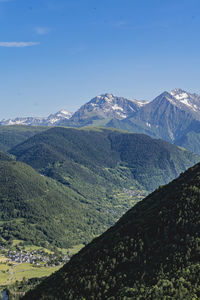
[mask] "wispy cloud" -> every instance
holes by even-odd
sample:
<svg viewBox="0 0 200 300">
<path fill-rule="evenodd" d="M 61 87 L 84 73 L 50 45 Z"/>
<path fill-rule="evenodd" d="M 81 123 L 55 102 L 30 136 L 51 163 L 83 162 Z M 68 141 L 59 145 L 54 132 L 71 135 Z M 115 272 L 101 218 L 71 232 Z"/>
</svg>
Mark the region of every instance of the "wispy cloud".
<svg viewBox="0 0 200 300">
<path fill-rule="evenodd" d="M 38 42 L 0 42 L 0 47 L 11 47 L 9 48 L 14 47 L 18 48 L 23 47 L 28 47 L 37 45 L 41 44 Z"/>
<path fill-rule="evenodd" d="M 35 27 L 34 30 L 38 35 L 43 35 L 47 34 L 52 30 L 50 28 L 46 27 Z"/>
</svg>

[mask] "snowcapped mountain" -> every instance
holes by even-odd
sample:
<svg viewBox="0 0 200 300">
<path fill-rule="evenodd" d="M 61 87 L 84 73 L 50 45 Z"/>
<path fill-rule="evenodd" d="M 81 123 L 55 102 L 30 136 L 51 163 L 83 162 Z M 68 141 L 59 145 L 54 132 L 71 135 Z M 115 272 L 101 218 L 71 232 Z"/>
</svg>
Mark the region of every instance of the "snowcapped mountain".
<svg viewBox="0 0 200 300">
<path fill-rule="evenodd" d="M 113 94 L 108 94 L 108 93 L 96 97 L 84 105 L 74 114 L 73 118 L 75 118 L 78 116 L 82 116 L 91 112 L 95 112 L 98 113 L 104 117 L 120 119 L 123 119 L 127 117 L 134 112 L 138 111 L 144 104 L 145 106 L 145 102 L 140 102 L 136 100 L 131 100 L 121 97 L 114 96 Z"/>
<path fill-rule="evenodd" d="M 143 106 L 147 103 L 143 101 L 130 100 L 122 97 L 118 97 L 111 94 L 106 93 L 98 96 L 94 98 L 85 104 L 73 114 L 69 121 L 63 122 L 62 121 L 62 125 L 81 126 L 95 124 L 98 122 L 98 124 L 103 125 L 100 121 L 104 122 L 109 119 L 116 119 L 121 120 L 126 118 L 139 110 Z"/>
<path fill-rule="evenodd" d="M 14 119 L 4 119 L 0 121 L 0 125 L 24 125 L 37 126 L 42 125 L 44 120 L 43 118 L 31 117 L 24 117 L 20 118 L 18 117 Z"/>
<path fill-rule="evenodd" d="M 64 109 L 63 109 L 58 112 L 47 117 L 46 121 L 48 126 L 50 125 L 54 125 L 54 126 L 58 124 L 60 122 L 64 120 L 67 120 L 71 118 L 73 114 L 73 113 L 70 112 Z"/>
<path fill-rule="evenodd" d="M 148 130 L 148 135 L 150 131 L 152 136 L 159 137 L 168 141 L 173 142 L 183 133 L 193 120 L 200 120 L 200 96 L 194 94 L 190 94 L 180 89 L 176 89 L 170 92 L 164 92 L 152 101 L 148 103 L 144 106 L 138 111 L 131 116 L 128 121 L 132 121 L 134 125 L 135 123 L 142 124 L 142 126 L 145 134 L 145 129 Z"/>
<path fill-rule="evenodd" d="M 10 125 L 19 124 L 35 126 L 68 126 L 72 127 L 91 126 L 98 126 L 113 127 L 137 133 L 142 133 L 147 134 L 155 138 L 160 138 L 185 148 L 196 153 L 200 154 L 200 95 L 189 93 L 181 89 L 175 89 L 169 92 L 165 91 L 150 102 L 132 100 L 116 96 L 108 93 L 97 96 L 82 106 L 73 114 L 65 110 L 62 110 L 45 118 L 31 118 L 33 117 L 10 119 L 1 121 L 0 125 Z"/>
<path fill-rule="evenodd" d="M 200 154 L 200 95 L 189 93 L 181 89 L 175 89 L 169 92 L 164 92 L 157 97 L 152 101 L 142 106 L 139 110 L 135 112 L 127 118 L 117 121 L 112 121 L 106 125 L 108 126 L 139 133 L 144 133 L 156 138 L 160 138 L 168 141 L 194 152 Z"/>
<path fill-rule="evenodd" d="M 188 110 L 190 113 L 194 114 L 195 117 L 199 119 L 200 117 L 200 95 L 194 94 L 192 94 L 180 89 L 175 89 L 170 92 L 170 95 L 177 100 L 174 103 L 174 105 L 176 105 L 180 107 L 180 108 L 184 110 Z"/>
<path fill-rule="evenodd" d="M 159 127 L 159 125 L 164 125 L 162 120 L 165 120 L 168 125 L 173 124 L 171 129 L 174 130 L 178 125 L 178 128 L 186 126 L 189 121 L 194 119 L 196 120 L 200 120 L 200 95 L 192 94 L 180 89 L 175 89 L 170 92 L 165 92 L 160 95 L 150 102 L 143 108 L 140 111 L 136 116 L 140 118 L 147 122 L 149 127 L 153 125 Z M 173 136 L 171 136 L 170 139 L 173 140 Z"/>
<path fill-rule="evenodd" d="M 0 125 L 18 125 L 43 126 L 74 126 L 78 127 L 88 125 L 105 125 L 106 120 L 114 119 L 121 120 L 126 118 L 139 110 L 143 106 L 148 102 L 143 101 L 129 100 L 125 98 L 115 96 L 111 94 L 106 93 L 96 97 L 91 100 L 85 104 L 73 114 L 66 110 L 62 110 L 54 114 L 49 115 L 47 118 L 37 118 L 32 117 L 3 120 L 0 123 Z"/>
<path fill-rule="evenodd" d="M 20 125 L 39 126 L 56 126 L 59 122 L 70 118 L 72 115 L 73 114 L 68 111 L 63 109 L 58 112 L 54 114 L 49 115 L 47 118 L 32 117 L 28 117 L 11 119 L 5 120 L 4 118 L 1 122 L 0 120 L 0 125 Z"/>
</svg>

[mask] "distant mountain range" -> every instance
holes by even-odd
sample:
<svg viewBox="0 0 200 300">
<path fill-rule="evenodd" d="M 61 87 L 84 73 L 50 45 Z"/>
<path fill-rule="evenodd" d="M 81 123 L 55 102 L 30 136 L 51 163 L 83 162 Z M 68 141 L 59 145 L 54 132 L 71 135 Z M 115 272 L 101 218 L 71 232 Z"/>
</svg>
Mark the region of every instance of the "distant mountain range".
<svg viewBox="0 0 200 300">
<path fill-rule="evenodd" d="M 200 154 L 200 95 L 192 94 L 180 89 L 176 89 L 170 92 L 165 92 L 160 95 L 150 102 L 142 101 L 130 100 L 122 97 L 118 97 L 111 94 L 104 94 L 94 98 L 82 106 L 73 114 L 63 110 L 46 118 L 17 118 L 13 120 L 1 120 L 0 125 L 4 125 L 19 124 L 36 126 L 40 125 L 45 126 L 66 126 L 70 127 L 97 126 L 111 127 L 137 133 L 143 133 L 155 138 L 160 138 L 185 148 L 193 152 Z"/>
<path fill-rule="evenodd" d="M 45 118 L 39 117 L 28 117 L 20 118 L 18 117 L 14 119 L 9 119 L 7 120 L 3 119 L 0 123 L 0 125 L 20 125 L 39 126 L 57 126 L 59 122 L 71 118 L 72 114 L 72 113 L 68 111 L 63 109 L 58 112 L 54 114 L 52 114 Z"/>
<path fill-rule="evenodd" d="M 56 113 L 52 114 L 45 118 L 33 117 L 19 118 L 4 120 L 0 121 L 0 125 L 18 125 L 41 126 L 54 126 L 67 125 L 79 127 L 83 125 L 92 124 L 94 120 L 111 119 L 115 119 L 120 120 L 128 117 L 132 115 L 132 113 L 139 111 L 140 108 L 148 102 L 143 101 L 131 100 L 122 97 L 118 97 L 111 94 L 106 93 L 106 94 L 101 95 L 94 98 L 85 104 L 79 109 L 74 113 L 72 113 L 67 110 L 63 109 Z"/>
</svg>

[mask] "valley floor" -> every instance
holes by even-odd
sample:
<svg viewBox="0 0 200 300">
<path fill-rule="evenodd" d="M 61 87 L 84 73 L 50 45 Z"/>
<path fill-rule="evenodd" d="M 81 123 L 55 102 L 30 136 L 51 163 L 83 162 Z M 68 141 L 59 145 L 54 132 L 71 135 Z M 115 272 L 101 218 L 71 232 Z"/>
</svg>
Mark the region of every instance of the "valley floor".
<svg viewBox="0 0 200 300">
<path fill-rule="evenodd" d="M 27 290 L 37 283 L 37 281 L 50 275 L 62 267 L 65 262 L 69 260 L 71 256 L 78 252 L 84 245 L 77 245 L 72 248 L 68 249 L 56 249 L 56 252 L 54 252 L 44 248 L 35 246 L 17 246 L 22 242 L 18 240 L 14 240 L 12 245 L 8 248 L 0 247 L 0 295 L 3 290 L 8 289 L 11 294 L 16 293 L 16 300 L 20 294 L 18 285 L 23 286 L 22 290 Z M 33 282 L 28 283 L 29 280 L 33 280 Z"/>
</svg>

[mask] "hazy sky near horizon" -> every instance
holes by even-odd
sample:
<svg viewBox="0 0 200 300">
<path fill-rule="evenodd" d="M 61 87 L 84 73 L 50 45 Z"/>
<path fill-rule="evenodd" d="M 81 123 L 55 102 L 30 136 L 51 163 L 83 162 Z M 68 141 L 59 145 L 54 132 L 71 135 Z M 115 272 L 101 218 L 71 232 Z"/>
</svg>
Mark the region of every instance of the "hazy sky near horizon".
<svg viewBox="0 0 200 300">
<path fill-rule="evenodd" d="M 165 90 L 180 88 L 193 92 L 200 93 L 200 0 L 53 0 L 0 0 L 0 101 L 1 105 L 0 119 L 27 116 L 46 116 L 63 108 L 74 111 L 86 102 L 97 95 L 108 92 L 129 98 L 151 100 Z"/>
</svg>

